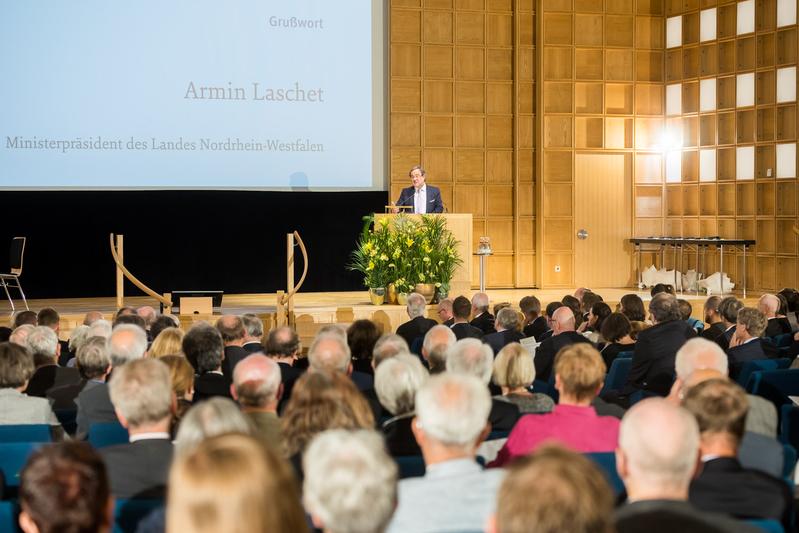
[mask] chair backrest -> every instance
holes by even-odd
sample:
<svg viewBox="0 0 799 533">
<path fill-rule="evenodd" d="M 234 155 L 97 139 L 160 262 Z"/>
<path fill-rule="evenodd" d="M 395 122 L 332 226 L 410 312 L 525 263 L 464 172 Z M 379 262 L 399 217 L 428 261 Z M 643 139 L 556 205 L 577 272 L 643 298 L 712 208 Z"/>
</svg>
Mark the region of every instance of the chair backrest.
<svg viewBox="0 0 799 533">
<path fill-rule="evenodd" d="M 396 456 L 394 459 L 398 465 L 399 469 L 399 475 L 400 479 L 403 479 L 411 477 L 423 477 L 426 471 L 424 460 L 422 456 Z"/>
<path fill-rule="evenodd" d="M 613 361 L 606 377 L 605 382 L 599 396 L 611 390 L 620 390 L 626 382 L 632 365 L 632 358 L 617 358 L 613 360 Z"/>
<path fill-rule="evenodd" d="M 614 494 L 617 496 L 622 493 L 625 489 L 623 482 L 618 474 L 616 467 L 616 458 L 614 452 L 595 452 L 591 453 L 585 453 L 584 455 L 596 463 L 603 472 L 609 484 L 614 491 Z"/>
<path fill-rule="evenodd" d="M 14 237 L 11 244 L 9 256 L 10 272 L 18 276 L 22 274 L 23 259 L 26 241 L 26 237 Z"/>
<path fill-rule="evenodd" d="M 20 473 L 27 461 L 29 456 L 37 449 L 43 445 L 42 443 L 30 442 L 23 443 L 18 442 L 0 443 L 0 470 L 2 470 L 5 478 L 6 487 L 19 487 L 20 481 Z"/>
<path fill-rule="evenodd" d="M 745 522 L 758 528 L 768 533 L 784 533 L 785 531 L 781 523 L 776 520 L 770 519 L 754 519 L 750 520 L 746 520 Z"/>
<path fill-rule="evenodd" d="M 14 533 L 20 531 L 18 524 L 18 520 L 19 508 L 17 502 L 12 500 L 8 500 L 4 501 L 0 501 L 0 531 Z"/>
<path fill-rule="evenodd" d="M 794 396 L 799 395 L 799 369 L 784 369 L 780 370 L 757 371 L 753 372 L 750 380 L 747 384 L 747 389 L 751 388 L 751 394 L 759 395 L 771 401 L 779 410 L 783 404 L 791 402 L 789 396 Z"/>
<path fill-rule="evenodd" d="M 51 429 L 49 425 L 45 424 L 24 424 L 20 425 L 0 425 L 0 443 L 25 442 L 38 442 L 43 443 L 52 441 Z"/>
<path fill-rule="evenodd" d="M 771 339 L 774 345 L 779 348 L 790 347 L 793 341 L 793 333 L 785 333 L 771 337 Z"/>
<path fill-rule="evenodd" d="M 782 477 L 791 483 L 792 477 L 797 460 L 797 451 L 791 444 L 783 444 L 783 459 L 784 457 Z"/>
<path fill-rule="evenodd" d="M 736 380 L 739 385 L 746 387 L 753 372 L 769 370 L 778 370 L 778 359 L 763 359 L 761 360 L 753 360 L 744 362 L 741 366 Z"/>
<path fill-rule="evenodd" d="M 114 516 L 114 533 L 136 533 L 139 522 L 157 509 L 164 506 L 164 501 L 160 499 L 119 499 L 115 501 Z"/>
<path fill-rule="evenodd" d="M 632 358 L 634 353 L 633 351 L 622 351 L 624 352 L 619 352 L 616 357 L 617 358 L 621 358 L 625 359 Z"/>
<path fill-rule="evenodd" d="M 789 444 L 799 450 L 799 407 L 792 403 L 781 406 L 780 417 L 781 420 L 779 440 L 784 444 Z"/>
<path fill-rule="evenodd" d="M 88 442 L 95 448 L 99 448 L 121 444 L 129 443 L 129 435 L 127 429 L 117 422 L 110 422 L 106 423 L 95 423 L 90 426 L 88 434 Z"/>
</svg>

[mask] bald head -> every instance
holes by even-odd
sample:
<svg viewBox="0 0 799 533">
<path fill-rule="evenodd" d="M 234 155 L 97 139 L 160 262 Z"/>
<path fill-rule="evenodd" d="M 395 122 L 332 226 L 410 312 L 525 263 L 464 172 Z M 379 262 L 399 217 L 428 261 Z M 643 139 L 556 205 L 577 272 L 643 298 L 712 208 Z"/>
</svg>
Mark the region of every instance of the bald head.
<svg viewBox="0 0 799 533">
<path fill-rule="evenodd" d="M 703 338 L 695 338 L 686 342 L 676 354 L 675 363 L 675 369 L 678 378 L 684 382 L 697 370 L 706 369 L 710 369 L 724 376 L 728 375 L 728 357 L 718 344 Z"/>
<path fill-rule="evenodd" d="M 90 311 L 85 314 L 85 316 L 83 321 L 83 325 L 90 326 L 95 322 L 99 320 L 103 319 L 103 314 L 98 311 Z"/>
<path fill-rule="evenodd" d="M 296 332 L 290 326 L 283 326 L 273 330 L 268 334 L 265 349 L 266 353 L 271 356 L 281 358 L 287 358 L 296 357 L 301 350 L 301 345 L 300 340 Z"/>
<path fill-rule="evenodd" d="M 759 300 L 758 305 L 758 310 L 762 312 L 767 318 L 774 318 L 778 313 L 780 306 L 780 301 L 778 297 L 772 294 L 763 294 Z"/>
<path fill-rule="evenodd" d="M 152 324 L 157 317 L 157 313 L 153 307 L 149 306 L 142 306 L 136 309 L 137 315 L 141 317 L 144 321 L 147 328 Z"/>
<path fill-rule="evenodd" d="M 688 488 L 697 464 L 699 445 L 699 430 L 695 418 L 687 411 L 660 398 L 652 398 L 636 403 L 625 415 L 621 423 L 619 437 L 619 447 L 617 451 L 617 465 L 619 473 L 625 484 L 630 499 L 687 499 Z"/>
<path fill-rule="evenodd" d="M 308 356 L 310 367 L 315 370 L 338 371 L 347 373 L 350 365 L 350 350 L 345 338 L 335 333 L 325 333 L 317 336 L 309 349 Z"/>
<path fill-rule="evenodd" d="M 217 321 L 215 326 L 222 336 L 225 346 L 239 345 L 240 346 L 243 342 L 246 332 L 242 319 L 235 315 L 222 315 Z"/>
<path fill-rule="evenodd" d="M 552 316 L 553 324 L 553 336 L 561 333 L 575 330 L 575 319 L 573 311 L 567 306 L 563 306 L 555 310 Z"/>
<path fill-rule="evenodd" d="M 281 381 L 281 373 L 278 364 L 266 356 L 259 354 L 254 354 L 243 359 L 235 366 L 233 376 L 233 384 L 231 390 L 235 399 L 244 407 L 261 408 L 268 408 L 277 406 Z"/>
</svg>

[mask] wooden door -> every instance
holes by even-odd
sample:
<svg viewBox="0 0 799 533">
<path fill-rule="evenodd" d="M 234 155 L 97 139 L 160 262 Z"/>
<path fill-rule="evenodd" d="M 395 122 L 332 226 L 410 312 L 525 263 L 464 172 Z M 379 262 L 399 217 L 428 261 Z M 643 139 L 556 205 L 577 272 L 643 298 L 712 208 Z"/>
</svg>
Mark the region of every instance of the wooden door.
<svg viewBox="0 0 799 533">
<path fill-rule="evenodd" d="M 575 282 L 578 287 L 600 288 L 615 287 L 625 287 L 632 284 L 632 247 L 627 241 L 631 236 L 632 218 L 632 155 L 612 153 L 578 153 L 575 157 L 575 202 L 574 223 L 575 233 L 585 229 L 588 238 L 581 239 L 575 234 Z"/>
</svg>

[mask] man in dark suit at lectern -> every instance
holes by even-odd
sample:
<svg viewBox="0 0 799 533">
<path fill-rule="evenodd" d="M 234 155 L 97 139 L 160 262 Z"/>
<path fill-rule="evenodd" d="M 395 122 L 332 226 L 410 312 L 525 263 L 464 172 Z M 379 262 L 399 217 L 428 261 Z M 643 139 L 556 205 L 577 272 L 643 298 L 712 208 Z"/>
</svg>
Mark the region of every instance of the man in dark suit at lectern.
<svg viewBox="0 0 799 533">
<path fill-rule="evenodd" d="M 408 206 L 413 209 L 402 211 L 414 214 L 439 213 L 443 213 L 444 209 L 439 188 L 425 184 L 426 175 L 425 170 L 419 165 L 413 167 L 409 173 L 413 186 L 402 189 L 395 206 Z M 393 212 L 398 213 L 399 209 L 395 208 Z"/>
</svg>

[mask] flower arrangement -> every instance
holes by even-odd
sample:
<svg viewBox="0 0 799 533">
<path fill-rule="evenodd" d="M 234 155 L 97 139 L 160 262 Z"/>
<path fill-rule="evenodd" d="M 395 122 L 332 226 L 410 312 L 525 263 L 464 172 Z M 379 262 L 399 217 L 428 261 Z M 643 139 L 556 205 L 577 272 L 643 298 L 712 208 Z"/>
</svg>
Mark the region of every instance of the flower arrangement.
<svg viewBox="0 0 799 533">
<path fill-rule="evenodd" d="M 398 215 L 392 219 L 384 218 L 375 224 L 372 216 L 364 217 L 365 224 L 357 245 L 351 256 L 350 270 L 361 272 L 364 276 L 364 284 L 370 288 L 384 287 L 394 283 L 397 293 L 411 293 L 417 283 L 434 284 L 443 292 L 447 292 L 455 270 L 463 261 L 457 249 L 459 243 L 447 228 L 444 216 L 424 215 L 419 219 Z"/>
</svg>

